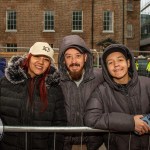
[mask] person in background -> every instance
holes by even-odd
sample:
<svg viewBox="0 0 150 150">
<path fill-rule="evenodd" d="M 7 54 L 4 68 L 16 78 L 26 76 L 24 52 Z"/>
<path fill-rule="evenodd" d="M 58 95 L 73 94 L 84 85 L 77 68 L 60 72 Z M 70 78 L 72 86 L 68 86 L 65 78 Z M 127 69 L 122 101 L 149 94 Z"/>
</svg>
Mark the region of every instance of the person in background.
<svg viewBox="0 0 150 150">
<path fill-rule="evenodd" d="M 79 127 L 84 126 L 83 121 L 84 112 L 86 104 L 87 101 L 91 94 L 97 86 L 99 84 L 104 81 L 103 80 L 102 74 L 100 68 L 93 68 L 93 58 L 92 54 L 90 50 L 86 45 L 84 41 L 80 36 L 76 35 L 68 35 L 63 38 L 61 44 L 60 43 L 58 62 L 58 68 L 60 73 L 60 77 L 61 81 L 60 81 L 64 96 L 65 96 L 65 106 L 67 114 L 68 126 L 75 126 Z M 64 150 L 78 149 L 79 150 L 81 149 L 81 133 L 71 133 L 67 135 L 66 135 L 65 139 Z M 83 145 L 83 149 L 84 149 L 93 150 L 97 150 L 100 145 L 102 144 L 101 140 L 92 135 L 94 134 L 88 134 L 88 133 L 83 135 L 83 142 L 82 140 Z"/>
<path fill-rule="evenodd" d="M 146 72 L 147 70 L 147 76 L 150 77 L 150 58 L 148 58 L 147 61 Z"/>
<path fill-rule="evenodd" d="M 64 97 L 55 72 L 53 74 L 49 74 L 50 70 L 54 68 L 54 52 L 47 42 L 36 42 L 30 49 L 28 54 L 25 56 L 15 56 L 11 58 L 5 71 L 5 77 L 0 79 L 0 118 L 2 119 L 4 126 L 32 126 L 39 127 L 62 126 L 66 126 L 67 121 L 66 118 L 66 113 L 64 105 Z M 43 132 L 35 133 L 37 132 L 21 133 L 13 133 L 5 132 L 0 143 L 0 150 L 54 150 L 54 146 L 56 150 L 62 150 L 63 147 L 64 137 L 62 134 L 56 134 L 55 141 L 55 145 L 54 144 L 54 134 L 49 132 Z"/>
<path fill-rule="evenodd" d="M 106 144 L 107 149 L 112 150 L 148 150 L 150 147 L 149 135 L 147 134 L 150 130 L 150 126 L 144 121 L 142 119 L 144 116 L 150 113 L 150 79 L 146 77 L 142 76 L 138 76 L 136 69 L 135 64 L 134 58 L 129 49 L 125 46 L 121 44 L 112 44 L 106 48 L 103 54 L 101 63 L 102 67 L 102 71 L 105 81 L 97 87 L 91 96 L 87 103 L 86 110 L 84 118 L 85 125 L 89 126 L 93 128 L 107 130 L 110 132 L 104 136 L 105 146 Z"/>
<path fill-rule="evenodd" d="M 4 74 L 6 66 L 7 62 L 6 64 L 6 59 L 4 57 L 0 57 L 0 78 L 4 76 Z"/>
</svg>

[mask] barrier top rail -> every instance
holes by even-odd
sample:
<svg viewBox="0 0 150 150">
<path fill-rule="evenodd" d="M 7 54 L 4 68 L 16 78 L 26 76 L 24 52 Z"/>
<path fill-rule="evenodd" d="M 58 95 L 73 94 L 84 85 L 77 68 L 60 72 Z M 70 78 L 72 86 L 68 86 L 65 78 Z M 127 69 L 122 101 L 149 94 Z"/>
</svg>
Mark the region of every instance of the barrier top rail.
<svg viewBox="0 0 150 150">
<path fill-rule="evenodd" d="M 107 130 L 95 129 L 88 127 L 43 127 L 27 126 L 4 126 L 3 129 L 4 132 L 108 132 Z"/>
</svg>

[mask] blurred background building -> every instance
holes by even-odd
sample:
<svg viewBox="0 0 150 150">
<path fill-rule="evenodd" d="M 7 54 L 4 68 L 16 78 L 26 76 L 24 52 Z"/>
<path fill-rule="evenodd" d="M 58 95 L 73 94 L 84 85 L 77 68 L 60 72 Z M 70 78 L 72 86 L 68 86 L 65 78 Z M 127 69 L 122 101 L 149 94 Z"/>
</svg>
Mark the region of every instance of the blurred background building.
<svg viewBox="0 0 150 150">
<path fill-rule="evenodd" d="M 140 49 L 143 51 L 150 51 L 150 0 L 141 0 L 141 38 L 140 47 L 141 45 Z"/>
<path fill-rule="evenodd" d="M 72 34 L 77 34 L 83 38 L 86 42 L 89 48 L 94 49 L 102 52 L 104 47 L 105 47 L 111 43 L 121 43 L 126 45 L 132 50 L 140 50 L 140 0 L 78 0 L 13 0 L 0 0 L 0 50 L 8 52 L 16 52 L 22 50 L 27 49 L 37 41 L 44 41 L 49 43 L 53 48 L 58 49 L 60 41 L 64 36 Z"/>
</svg>

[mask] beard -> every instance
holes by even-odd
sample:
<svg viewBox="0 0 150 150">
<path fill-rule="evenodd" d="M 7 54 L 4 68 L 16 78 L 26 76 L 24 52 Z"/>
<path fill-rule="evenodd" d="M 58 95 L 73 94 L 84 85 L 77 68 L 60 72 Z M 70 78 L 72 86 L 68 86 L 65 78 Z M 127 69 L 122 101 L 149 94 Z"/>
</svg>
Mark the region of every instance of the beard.
<svg viewBox="0 0 150 150">
<path fill-rule="evenodd" d="M 74 71 L 71 71 L 68 69 L 69 74 L 72 80 L 77 81 L 81 79 L 82 77 L 83 72 L 83 68 L 81 68 L 78 72 Z M 77 66 L 81 66 L 78 64 L 71 64 L 70 66 L 76 65 Z"/>
</svg>

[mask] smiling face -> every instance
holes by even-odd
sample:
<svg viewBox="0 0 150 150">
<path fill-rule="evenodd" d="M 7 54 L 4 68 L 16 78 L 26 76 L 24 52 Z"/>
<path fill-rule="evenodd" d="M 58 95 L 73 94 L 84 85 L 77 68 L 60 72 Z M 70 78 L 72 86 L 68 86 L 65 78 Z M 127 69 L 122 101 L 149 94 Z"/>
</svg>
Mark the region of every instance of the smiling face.
<svg viewBox="0 0 150 150">
<path fill-rule="evenodd" d="M 28 73 L 29 73 L 32 78 L 36 76 L 37 75 L 41 75 L 42 74 L 49 68 L 50 64 L 50 58 L 42 55 L 38 55 L 36 56 L 32 55 L 29 61 Z"/>
<path fill-rule="evenodd" d="M 87 54 L 80 53 L 77 49 L 73 48 L 70 48 L 65 52 L 64 57 L 64 62 L 71 77 L 76 80 L 80 79 L 82 75 L 84 66 L 85 63 L 87 58 Z"/>
<path fill-rule="evenodd" d="M 114 52 L 110 54 L 109 54 L 106 59 L 106 65 L 110 75 L 111 75 L 113 79 L 116 83 L 123 84 L 127 84 L 130 78 L 128 73 L 128 69 L 130 66 L 130 61 L 128 60 L 126 60 L 125 56 L 120 52 Z"/>
</svg>

